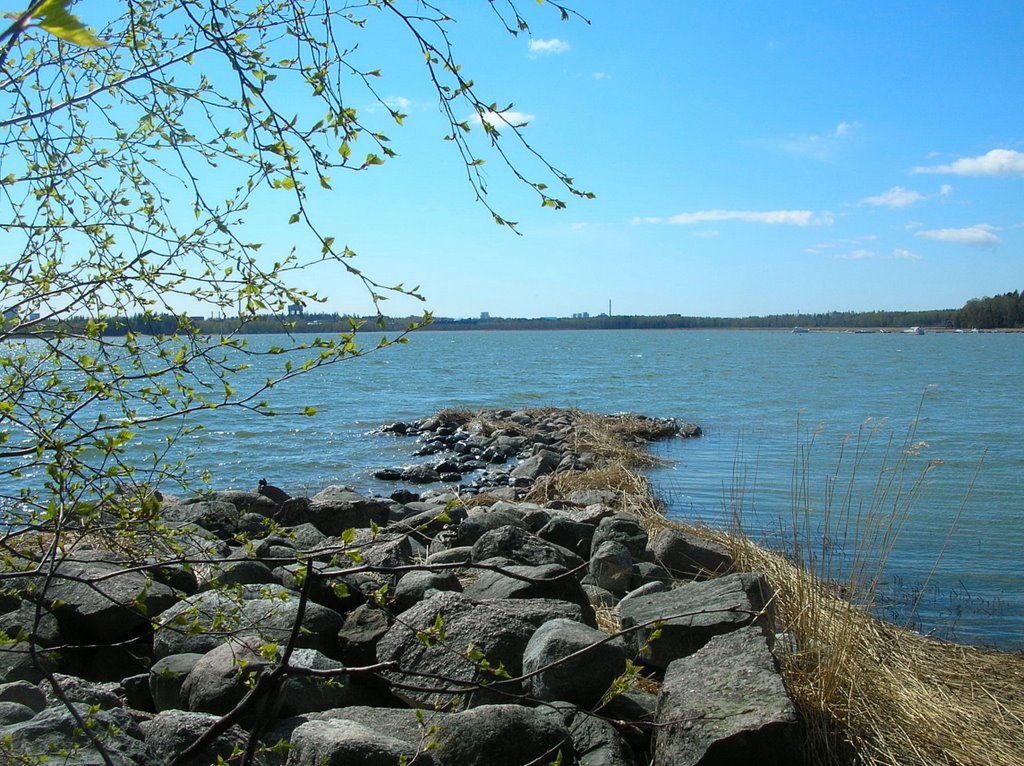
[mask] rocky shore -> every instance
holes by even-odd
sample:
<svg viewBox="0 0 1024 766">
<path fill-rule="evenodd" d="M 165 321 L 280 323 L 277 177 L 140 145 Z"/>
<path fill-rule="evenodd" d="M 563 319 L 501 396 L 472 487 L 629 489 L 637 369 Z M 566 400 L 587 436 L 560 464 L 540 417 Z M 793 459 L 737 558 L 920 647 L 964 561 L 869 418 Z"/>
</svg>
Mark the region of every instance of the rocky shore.
<svg viewBox="0 0 1024 766">
<path fill-rule="evenodd" d="M 604 766 L 802 762 L 802 723 L 777 670 L 769 584 L 760 573 L 736 572 L 728 552 L 670 525 L 649 509 L 635 466 L 648 439 L 699 437 L 699 428 L 676 421 L 548 409 L 527 411 L 445 412 L 417 422 L 383 425 L 382 432 L 410 440 L 411 465 L 382 468 L 377 477 L 397 482 L 391 497 L 368 497 L 336 485 L 305 498 L 269 484 L 184 498 L 155 497 L 128 516 L 112 514 L 82 535 L 9 534 L 2 539 L 7 566 L 0 606 L 0 628 L 9 639 L 0 644 L 0 763 L 119 764 L 194 766 L 224 762 L 292 766 L 404 764 L 515 766 L 553 763 Z"/>
</svg>

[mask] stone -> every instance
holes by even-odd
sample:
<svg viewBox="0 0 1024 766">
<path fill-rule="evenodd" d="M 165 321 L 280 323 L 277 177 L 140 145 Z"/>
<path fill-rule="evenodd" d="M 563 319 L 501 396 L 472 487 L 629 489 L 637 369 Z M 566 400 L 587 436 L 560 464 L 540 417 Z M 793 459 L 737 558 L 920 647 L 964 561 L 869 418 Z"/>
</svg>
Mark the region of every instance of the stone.
<svg viewBox="0 0 1024 766">
<path fill-rule="evenodd" d="M 287 766 L 350 766 L 355 763 L 361 766 L 393 766 L 397 764 L 411 762 L 418 752 L 417 747 L 353 721 L 345 719 L 310 720 L 295 728 L 291 735 L 290 746 L 286 762 Z"/>
<path fill-rule="evenodd" d="M 469 597 L 479 601 L 502 599 L 520 599 L 524 600 L 551 599 L 569 602 L 579 606 L 584 621 L 592 626 L 597 623 L 589 597 L 577 579 L 564 567 L 557 564 L 547 564 L 539 566 L 525 566 L 515 565 L 502 567 L 503 571 L 481 570 L 476 580 L 466 587 L 464 592 Z"/>
<path fill-rule="evenodd" d="M 633 579 L 633 556 L 625 545 L 615 539 L 609 539 L 601 543 L 592 554 L 589 564 L 587 579 L 594 584 L 613 593 L 622 594 L 629 590 Z"/>
<path fill-rule="evenodd" d="M 439 719 L 429 745 L 435 766 L 524 766 L 522 764 L 575 763 L 571 737 L 558 714 L 540 709 L 508 704 L 488 705 L 457 713 Z"/>
<path fill-rule="evenodd" d="M 619 513 L 601 519 L 594 533 L 591 544 L 591 551 L 595 553 L 606 540 L 613 540 L 625 546 L 634 560 L 642 560 L 648 541 L 647 533 L 635 517 L 627 514 Z"/>
<path fill-rule="evenodd" d="M 0 727 L 29 720 L 37 714 L 33 709 L 21 703 L 9 701 L 0 701 Z"/>
<path fill-rule="evenodd" d="M 695 535 L 673 527 L 666 527 L 659 532 L 650 543 L 650 551 L 654 559 L 663 566 L 676 578 L 683 579 L 721 575 L 731 570 L 734 563 L 732 557 L 725 548 L 712 542 L 702 540 Z"/>
<path fill-rule="evenodd" d="M 555 703 L 552 707 L 562 714 L 563 722 L 571 734 L 574 749 L 576 753 L 576 763 L 580 766 L 637 766 L 631 745 L 612 723 L 604 718 L 566 703 Z"/>
<path fill-rule="evenodd" d="M 386 503 L 379 499 L 366 498 L 347 487 L 337 486 L 330 486 L 318 493 L 311 499 L 309 509 L 311 523 L 327 536 L 341 535 L 348 528 L 369 528 L 372 523 L 382 526 L 387 524 L 389 507 Z"/>
<path fill-rule="evenodd" d="M 35 712 L 41 712 L 47 705 L 46 695 L 38 686 L 27 681 L 16 681 L 14 682 L 0 684 L 0 702 L 12 702 L 27 706 Z"/>
<path fill-rule="evenodd" d="M 433 674 L 431 684 L 437 691 L 404 690 L 396 688 L 396 692 L 415 706 L 428 707 L 438 705 L 443 709 L 454 704 L 466 707 L 492 703 L 508 693 L 515 694 L 521 691 L 520 683 L 502 681 L 496 676 L 481 670 L 478 662 L 467 659 L 461 652 L 471 645 L 496 669 L 501 664 L 512 677 L 520 675 L 523 650 L 535 629 L 528 621 L 509 613 L 493 602 L 477 602 L 459 593 L 441 592 L 418 604 L 400 615 L 377 645 L 377 659 L 381 662 L 396 662 L 399 670 L 384 672 L 389 679 L 417 683 L 415 677 L 407 677 L 402 671 Z M 421 636 L 428 638 L 439 624 L 444 631 L 444 642 L 433 640 L 423 641 Z M 480 685 L 465 691 L 461 687 Z M 452 651 L 449 647 L 458 647 L 459 651 Z"/>
<path fill-rule="evenodd" d="M 630 642 L 635 650 L 641 650 L 640 658 L 645 664 L 664 670 L 672 661 L 696 652 L 714 636 L 726 633 L 754 622 L 767 622 L 760 614 L 770 600 L 770 587 L 762 574 L 735 573 L 708 581 L 696 581 L 668 591 L 630 598 L 620 603 L 618 610 L 624 630 L 647 624 L 630 632 Z M 658 639 L 649 643 L 654 621 L 663 620 Z"/>
<path fill-rule="evenodd" d="M 414 570 L 406 573 L 399 579 L 394 591 L 393 607 L 396 612 L 404 611 L 420 601 L 429 591 L 462 591 L 462 586 L 454 572 L 450 570 L 435 572 L 427 570 Z"/>
<path fill-rule="evenodd" d="M 0 647 L 0 683 L 7 683 L 21 681 L 36 683 L 42 681 L 45 676 L 44 670 L 48 672 L 55 670 L 57 665 L 43 647 L 33 646 L 26 642 L 19 642 L 15 644 Z"/>
<path fill-rule="evenodd" d="M 672 662 L 666 671 L 659 698 L 656 716 L 654 763 L 675 766 L 726 766 L 739 763 L 754 763 L 769 766 L 783 766 L 802 762 L 802 728 L 797 711 L 788 696 L 763 632 L 758 626 L 748 626 L 728 634 L 714 637 L 695 654 Z"/>
<path fill-rule="evenodd" d="M 169 762 L 197 740 L 219 720 L 218 716 L 204 713 L 175 710 L 168 710 L 158 714 L 144 725 L 145 743 L 160 757 Z M 235 747 L 244 751 L 248 738 L 248 733 L 236 725 L 219 734 L 212 743 L 186 762 L 182 766 L 207 766 L 222 758 L 228 762 Z M 256 764 L 262 763 L 262 758 L 257 754 Z"/>
<path fill-rule="evenodd" d="M 231 711 L 242 699 L 249 690 L 255 677 L 266 671 L 272 662 L 260 652 L 262 642 L 255 637 L 234 639 L 217 647 L 206 654 L 194 665 L 182 685 L 180 695 L 185 706 L 189 711 L 223 715 Z"/>
<path fill-rule="evenodd" d="M 537 535 L 543 539 L 556 544 L 573 552 L 582 557 L 589 557 L 592 539 L 595 532 L 595 526 L 574 520 L 566 516 L 553 516 L 543 527 L 538 530 Z"/>
<path fill-rule="evenodd" d="M 544 623 L 530 638 L 523 655 L 524 689 L 536 699 L 550 702 L 563 700 L 587 709 L 596 706 L 616 678 L 624 672 L 626 665 L 626 649 L 621 637 L 612 638 L 606 633 L 571 620 L 556 619 Z"/>
<path fill-rule="evenodd" d="M 392 625 L 387 612 L 370 602 L 367 602 L 348 613 L 338 633 L 338 642 L 340 649 L 340 658 L 349 666 L 370 665 L 376 661 L 376 645 Z"/>
<path fill-rule="evenodd" d="M 522 514 L 511 509 L 497 505 L 487 509 L 477 509 L 470 511 L 465 519 L 458 525 L 455 546 L 461 546 L 472 545 L 487 532 L 505 526 L 517 526 L 525 529 L 525 525 L 522 519 Z"/>
<path fill-rule="evenodd" d="M 525 565 L 538 566 L 548 564 L 557 564 L 569 570 L 581 570 L 585 563 L 583 559 L 565 548 L 546 541 L 520 527 L 510 525 L 489 531 L 480 537 L 473 546 L 473 561 L 479 562 L 496 557 L 504 557 Z"/>
<path fill-rule="evenodd" d="M 185 653 L 168 655 L 156 661 L 152 666 L 149 673 L 149 679 L 150 691 L 156 712 L 172 709 L 181 709 L 183 705 L 180 694 L 182 685 L 188 675 L 197 663 L 205 655 L 198 653 Z"/>
<path fill-rule="evenodd" d="M 340 707 L 358 702 L 357 693 L 350 683 L 347 675 L 340 672 L 329 679 L 314 676 L 289 673 L 281 689 L 281 708 L 279 713 L 280 717 L 288 717 Z M 309 649 L 295 649 L 289 661 L 289 667 L 304 668 L 319 670 L 342 671 L 345 667 L 343 663 L 332 659 L 315 650 Z"/>
</svg>

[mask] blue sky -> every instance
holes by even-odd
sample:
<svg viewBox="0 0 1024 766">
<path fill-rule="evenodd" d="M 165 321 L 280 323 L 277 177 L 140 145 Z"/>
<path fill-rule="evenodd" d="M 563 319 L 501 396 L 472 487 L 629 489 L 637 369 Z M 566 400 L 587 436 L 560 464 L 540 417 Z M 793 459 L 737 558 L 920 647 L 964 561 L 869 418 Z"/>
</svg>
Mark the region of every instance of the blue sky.
<svg viewBox="0 0 1024 766">
<path fill-rule="evenodd" d="M 484 3 L 449 3 L 456 54 L 486 99 L 514 105 L 532 145 L 597 197 L 558 211 L 544 209 L 490 157 L 485 169 L 492 203 L 502 215 L 519 222 L 520 237 L 495 225 L 469 189 L 421 65 L 396 25 L 372 14 L 355 55 L 364 66 L 381 67 L 380 94 L 409 114 L 404 127 L 387 128 L 399 157 L 372 172 L 348 175 L 312 204 L 333 225 L 336 237 L 359 253 L 358 266 L 384 281 L 421 285 L 428 307 L 440 316 L 565 316 L 577 312 L 643 314 L 739 316 L 800 311 L 952 308 L 969 299 L 1024 288 L 1024 9 L 1020 2 L 841 2 L 718 3 L 654 0 L 637 5 L 603 1 L 574 4 L 591 23 L 559 21 L 552 9 L 522 0 L 532 32 L 513 38 L 502 31 Z M 328 310 L 362 312 L 369 306 L 341 273 L 315 277 Z M 267 224 L 261 232 L 270 252 L 290 246 L 288 228 Z M 413 313 L 422 306 L 398 299 L 384 307 L 389 314 Z"/>
</svg>

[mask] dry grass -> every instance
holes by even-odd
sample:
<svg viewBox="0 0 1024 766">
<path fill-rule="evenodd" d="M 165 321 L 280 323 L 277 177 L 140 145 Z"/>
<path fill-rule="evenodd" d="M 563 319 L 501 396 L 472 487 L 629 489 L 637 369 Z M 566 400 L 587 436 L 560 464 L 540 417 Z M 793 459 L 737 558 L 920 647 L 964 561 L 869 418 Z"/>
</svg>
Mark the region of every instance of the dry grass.
<svg viewBox="0 0 1024 766">
<path fill-rule="evenodd" d="M 1024 763 L 1024 656 L 938 641 L 882 622 L 838 596 L 834 585 L 819 580 L 778 553 L 761 548 L 746 538 L 700 527 L 691 530 L 731 549 L 739 569 L 765 572 L 776 591 L 774 606 L 778 627 L 795 635 L 795 650 L 780 657 L 788 689 L 810 723 L 817 763 L 835 763 L 844 760 L 844 741 L 852 745 L 859 762 L 873 765 L 936 764 L 991 766 Z"/>
</svg>

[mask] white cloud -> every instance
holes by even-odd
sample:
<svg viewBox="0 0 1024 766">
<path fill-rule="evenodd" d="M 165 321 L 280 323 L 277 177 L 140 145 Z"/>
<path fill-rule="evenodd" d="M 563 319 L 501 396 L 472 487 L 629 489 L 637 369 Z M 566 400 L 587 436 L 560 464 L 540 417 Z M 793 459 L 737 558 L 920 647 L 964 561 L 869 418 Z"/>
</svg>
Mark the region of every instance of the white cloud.
<svg viewBox="0 0 1024 766">
<path fill-rule="evenodd" d="M 911 260 L 915 261 L 922 260 L 922 257 L 909 250 L 897 248 L 893 250 L 892 254 L 894 258 L 904 260 Z"/>
<path fill-rule="evenodd" d="M 609 78 L 610 76 L 606 72 L 600 71 L 596 71 L 598 72 L 594 72 L 592 76 L 594 80 L 601 81 Z"/>
<path fill-rule="evenodd" d="M 864 249 L 859 249 L 834 256 L 838 259 L 859 260 L 878 257 L 876 252 Z"/>
<path fill-rule="evenodd" d="M 535 119 L 534 115 L 512 110 L 497 112 L 490 111 L 475 115 L 472 119 L 477 123 L 484 121 L 497 128 L 500 129 L 509 125 L 518 125 L 524 123 L 528 123 Z"/>
<path fill-rule="evenodd" d="M 410 99 L 400 96 L 396 96 L 385 99 L 385 104 L 394 109 L 403 110 L 408 109 L 411 105 Z"/>
<path fill-rule="evenodd" d="M 710 229 L 709 230 L 705 230 L 693 232 L 693 237 L 706 238 L 712 238 L 716 237 L 720 235 L 720 230 Z"/>
<path fill-rule="evenodd" d="M 803 156 L 807 156 L 821 160 L 830 160 L 862 125 L 858 122 L 840 121 L 833 130 L 824 133 L 796 135 L 779 140 L 770 140 L 765 143 L 788 153 Z"/>
<path fill-rule="evenodd" d="M 879 195 L 865 198 L 860 201 L 861 205 L 882 206 L 894 209 L 905 207 L 926 199 L 926 196 L 917 191 L 909 190 L 899 186 L 896 186 Z"/>
<path fill-rule="evenodd" d="M 712 210 L 682 213 L 664 219 L 665 223 L 681 225 L 735 220 L 754 223 L 806 226 L 814 222 L 814 212 L 806 210 L 747 211 L 727 210 L 717 210 Z"/>
<path fill-rule="evenodd" d="M 950 228 L 918 231 L 915 235 L 929 239 L 977 247 L 993 248 L 999 245 L 1001 241 L 998 236 L 994 233 L 995 227 L 987 224 L 979 224 L 964 228 Z"/>
<path fill-rule="evenodd" d="M 557 38 L 545 39 L 531 39 L 529 42 L 529 49 L 532 55 L 544 55 L 561 54 L 569 51 L 572 48 L 568 42 Z"/>
<path fill-rule="evenodd" d="M 951 174 L 965 176 L 1024 176 L 1024 153 L 1005 149 L 994 149 L 978 157 L 961 158 L 950 164 L 927 167 L 920 166 L 913 169 L 913 173 L 942 174 Z"/>
<path fill-rule="evenodd" d="M 834 132 L 834 136 L 841 138 L 846 136 L 860 127 L 860 123 L 841 121 L 837 126 Z"/>
</svg>

